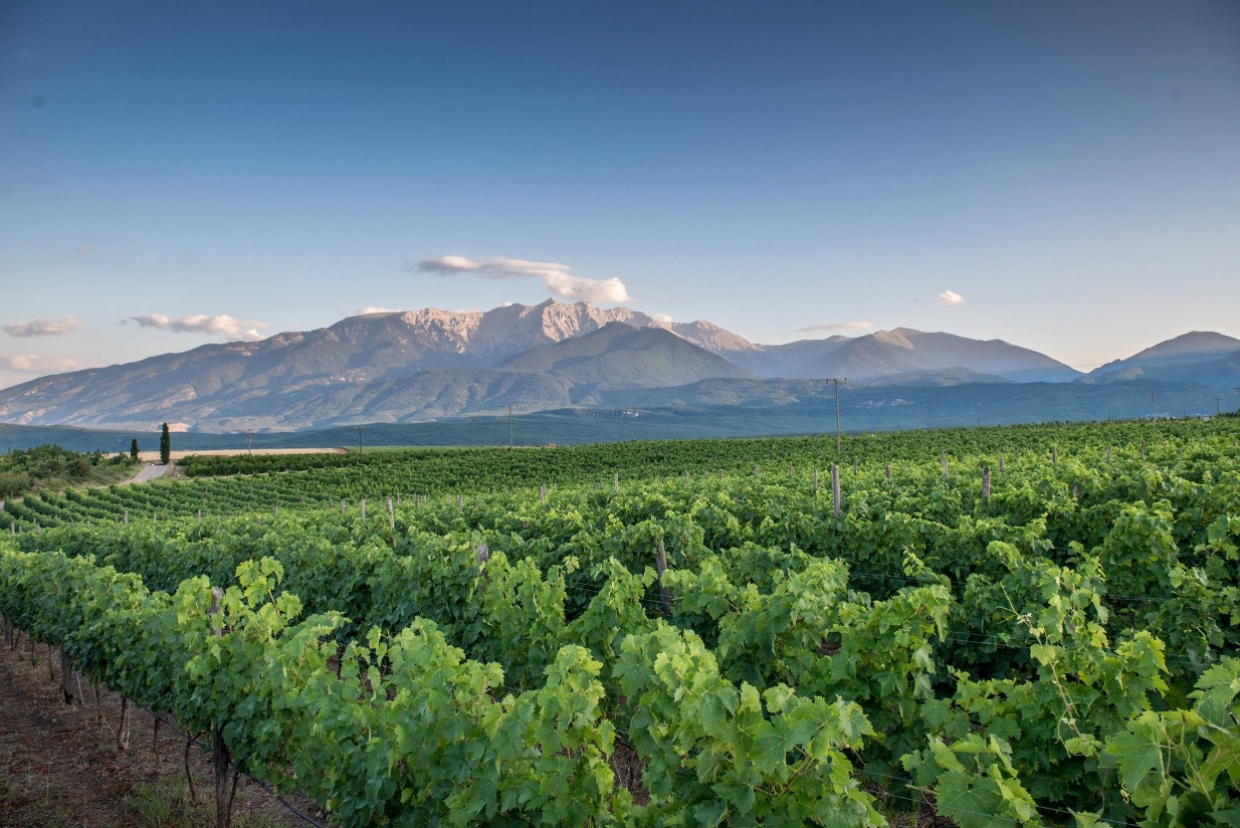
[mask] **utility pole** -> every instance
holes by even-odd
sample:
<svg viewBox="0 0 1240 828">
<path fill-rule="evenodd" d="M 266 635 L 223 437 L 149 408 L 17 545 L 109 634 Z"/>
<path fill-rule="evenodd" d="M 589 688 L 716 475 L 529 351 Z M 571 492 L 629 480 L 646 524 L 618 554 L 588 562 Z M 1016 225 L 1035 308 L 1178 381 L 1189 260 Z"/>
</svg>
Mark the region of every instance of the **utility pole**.
<svg viewBox="0 0 1240 828">
<path fill-rule="evenodd" d="M 840 379 L 832 378 L 827 381 L 836 387 L 836 454 L 839 454 L 839 446 L 843 445 L 839 439 L 839 383 L 848 382 L 848 378 Z"/>
<path fill-rule="evenodd" d="M 506 408 L 508 408 L 509 421 L 510 451 L 514 448 L 513 432 L 513 417 L 512 406 L 510 405 Z"/>
<path fill-rule="evenodd" d="M 1157 419 L 1158 414 L 1157 411 L 1156 396 L 1156 392 L 1151 392 L 1150 395 L 1152 410 L 1153 419 Z"/>
<path fill-rule="evenodd" d="M 252 442 L 253 430 L 249 428 L 246 432 L 247 438 L 247 448 L 248 454 L 252 456 Z"/>
</svg>

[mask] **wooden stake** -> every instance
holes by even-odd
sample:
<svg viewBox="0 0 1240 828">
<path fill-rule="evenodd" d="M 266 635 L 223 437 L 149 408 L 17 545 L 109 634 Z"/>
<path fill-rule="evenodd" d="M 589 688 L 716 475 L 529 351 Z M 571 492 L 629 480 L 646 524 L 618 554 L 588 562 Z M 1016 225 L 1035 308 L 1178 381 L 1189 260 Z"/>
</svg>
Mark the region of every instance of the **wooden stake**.
<svg viewBox="0 0 1240 828">
<path fill-rule="evenodd" d="M 819 488 L 819 471 L 816 467 L 813 472 L 813 490 L 816 495 Z"/>
<path fill-rule="evenodd" d="M 656 565 L 663 613 L 665 617 L 671 617 L 671 597 L 670 592 L 667 587 L 663 585 L 662 581 L 663 575 L 667 567 L 666 553 L 664 543 L 660 537 L 656 551 Z"/>
<path fill-rule="evenodd" d="M 838 518 L 841 513 L 841 495 L 839 465 L 832 465 L 832 472 L 833 513 L 834 517 Z"/>
<path fill-rule="evenodd" d="M 539 496 L 539 500 L 540 504 L 545 503 L 546 491 L 546 484 L 544 483 L 540 485 Z"/>
<path fill-rule="evenodd" d="M 395 529 L 394 508 L 392 498 L 387 498 L 387 507 L 389 514 L 390 529 L 394 531 Z"/>
<path fill-rule="evenodd" d="M 889 462 L 885 464 L 885 476 L 888 481 L 892 480 L 891 479 L 891 466 Z"/>
<path fill-rule="evenodd" d="M 948 461 L 945 454 L 945 451 L 941 451 L 941 459 L 943 479 L 945 483 L 948 482 L 948 474 L 949 470 Z"/>
<path fill-rule="evenodd" d="M 991 492 L 991 474 L 989 466 L 983 466 L 982 485 L 982 495 L 983 499 L 989 499 Z"/>
</svg>

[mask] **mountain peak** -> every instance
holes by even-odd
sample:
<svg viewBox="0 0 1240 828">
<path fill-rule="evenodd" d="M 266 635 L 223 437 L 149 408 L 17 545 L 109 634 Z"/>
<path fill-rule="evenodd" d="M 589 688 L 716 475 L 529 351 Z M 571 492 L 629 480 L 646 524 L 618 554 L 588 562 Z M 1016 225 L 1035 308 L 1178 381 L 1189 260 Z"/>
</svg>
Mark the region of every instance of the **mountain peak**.
<svg viewBox="0 0 1240 828">
<path fill-rule="evenodd" d="M 1224 354 L 1240 350 L 1240 340 L 1216 332 L 1206 331 L 1192 331 L 1162 342 L 1143 350 L 1123 361 L 1130 362 L 1170 357 Z"/>
</svg>

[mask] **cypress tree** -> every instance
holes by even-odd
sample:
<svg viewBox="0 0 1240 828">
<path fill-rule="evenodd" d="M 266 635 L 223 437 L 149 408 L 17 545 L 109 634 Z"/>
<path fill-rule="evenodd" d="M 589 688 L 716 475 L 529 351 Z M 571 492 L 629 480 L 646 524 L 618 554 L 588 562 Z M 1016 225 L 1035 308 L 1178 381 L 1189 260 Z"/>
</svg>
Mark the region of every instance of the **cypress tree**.
<svg viewBox="0 0 1240 828">
<path fill-rule="evenodd" d="M 170 462 L 170 455 L 171 451 L 169 427 L 165 421 L 162 427 L 160 442 L 160 456 L 161 464 L 166 465 Z"/>
<path fill-rule="evenodd" d="M 133 438 L 131 442 L 130 452 L 131 459 L 136 462 L 139 458 L 139 448 L 137 438 Z"/>
</svg>

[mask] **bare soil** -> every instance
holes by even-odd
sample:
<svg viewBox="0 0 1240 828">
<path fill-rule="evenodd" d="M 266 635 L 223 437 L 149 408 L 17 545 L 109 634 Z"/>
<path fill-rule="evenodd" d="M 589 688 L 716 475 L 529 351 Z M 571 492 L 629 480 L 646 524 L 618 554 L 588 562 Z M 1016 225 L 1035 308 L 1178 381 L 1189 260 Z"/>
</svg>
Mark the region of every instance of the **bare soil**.
<svg viewBox="0 0 1240 828">
<path fill-rule="evenodd" d="M 0 826 L 7 828 L 48 828 L 76 826 L 87 828 L 152 828 L 162 826 L 214 825 L 211 754 L 195 746 L 190 751 L 190 768 L 197 791 L 197 805 L 189 800 L 185 778 L 185 738 L 163 723 L 155 740 L 154 716 L 139 707 L 132 711 L 129 749 L 119 750 L 115 733 L 121 721 L 121 698 L 103 688 L 97 696 L 83 680 L 84 703 L 63 703 L 59 654 L 37 644 L 32 655 L 28 637 L 22 635 L 16 651 L 0 643 Z M 307 825 L 244 775 L 238 780 L 232 825 L 270 828 Z M 315 807 L 303 798 L 292 802 L 310 814 Z"/>
</svg>

